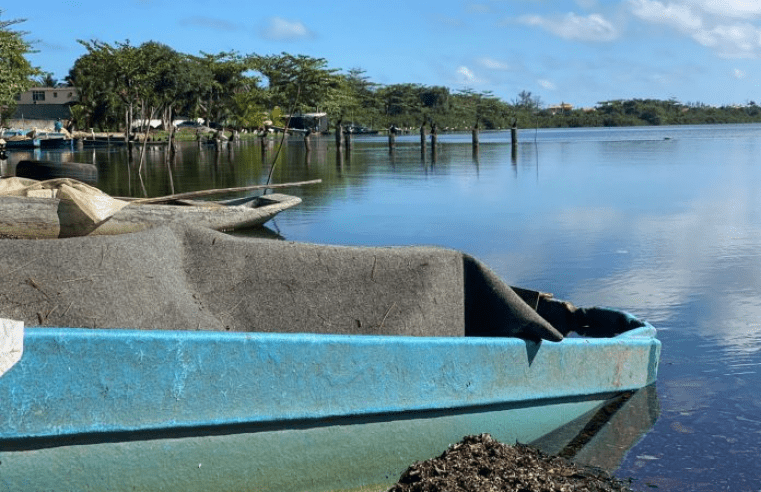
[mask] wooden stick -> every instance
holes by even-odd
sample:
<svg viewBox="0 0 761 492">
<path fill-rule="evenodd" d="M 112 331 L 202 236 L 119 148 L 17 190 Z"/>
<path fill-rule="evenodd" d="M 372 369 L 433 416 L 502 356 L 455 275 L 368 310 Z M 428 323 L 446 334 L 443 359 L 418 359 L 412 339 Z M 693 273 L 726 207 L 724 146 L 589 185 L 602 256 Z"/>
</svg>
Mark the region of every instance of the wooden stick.
<svg viewBox="0 0 761 492">
<path fill-rule="evenodd" d="M 314 180 L 288 183 L 283 183 L 263 185 L 253 185 L 241 187 L 218 189 L 202 190 L 198 191 L 181 193 L 159 197 L 137 199 L 129 201 L 132 204 L 138 204 L 157 203 L 169 201 L 177 199 L 184 199 L 193 198 L 218 194 L 248 191 L 261 189 L 280 188 L 298 186 L 321 183 L 321 179 Z"/>
</svg>

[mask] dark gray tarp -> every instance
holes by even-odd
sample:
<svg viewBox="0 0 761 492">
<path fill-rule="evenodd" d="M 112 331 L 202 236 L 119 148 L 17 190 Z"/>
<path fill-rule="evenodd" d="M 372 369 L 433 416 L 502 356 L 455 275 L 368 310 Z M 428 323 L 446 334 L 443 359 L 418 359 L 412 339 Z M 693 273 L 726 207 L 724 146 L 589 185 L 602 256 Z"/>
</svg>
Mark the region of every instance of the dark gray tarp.
<svg viewBox="0 0 761 492">
<path fill-rule="evenodd" d="M 328 246 L 262 239 L 238 238 L 205 229 L 162 227 L 131 234 L 48 240 L 0 240 L 0 317 L 23 320 L 27 326 L 281 332 L 434 336 L 514 336 L 532 339 L 562 340 L 562 335 L 517 296 L 514 291 L 479 261 L 458 251 L 429 247 L 356 247 Z"/>
</svg>

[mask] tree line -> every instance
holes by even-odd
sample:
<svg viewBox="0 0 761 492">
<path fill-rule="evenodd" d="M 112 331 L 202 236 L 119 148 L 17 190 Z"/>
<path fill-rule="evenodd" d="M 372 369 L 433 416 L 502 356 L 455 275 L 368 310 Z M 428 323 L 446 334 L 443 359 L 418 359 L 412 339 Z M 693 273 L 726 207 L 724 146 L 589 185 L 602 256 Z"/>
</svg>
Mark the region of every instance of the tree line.
<svg viewBox="0 0 761 492">
<path fill-rule="evenodd" d="M 408 83 L 385 85 L 373 83 L 362 68 L 343 70 L 331 67 L 326 59 L 285 53 L 275 55 L 241 54 L 234 51 L 193 55 L 181 53 L 164 44 L 150 41 L 134 47 L 129 41 L 112 43 L 78 40 L 87 52 L 77 59 L 64 82 L 79 89 L 79 102 L 70 108 L 76 127 L 109 130 L 132 128 L 135 121 L 162 120 L 166 129 L 175 117 L 201 118 L 230 129 L 255 129 L 267 124 L 283 126 L 285 115 L 314 112 L 326 112 L 331 121 L 342 121 L 380 129 L 392 127 L 411 128 L 435 124 L 439 130 L 494 129 L 516 126 L 524 128 L 611 126 L 761 122 L 761 108 L 753 102 L 743 106 L 710 107 L 700 103 L 683 104 L 675 100 L 639 99 L 604 101 L 591 108 L 544 107 L 540 99 L 524 90 L 508 103 L 489 92 Z M 7 119 L 13 112 L 16 96 L 34 85 L 53 85 L 59 82 L 25 60 L 32 49 L 22 38 L 25 33 L 12 30 L 11 26 L 21 21 L 0 21 L 0 60 L 4 69 L 0 71 L 0 116 Z"/>
</svg>

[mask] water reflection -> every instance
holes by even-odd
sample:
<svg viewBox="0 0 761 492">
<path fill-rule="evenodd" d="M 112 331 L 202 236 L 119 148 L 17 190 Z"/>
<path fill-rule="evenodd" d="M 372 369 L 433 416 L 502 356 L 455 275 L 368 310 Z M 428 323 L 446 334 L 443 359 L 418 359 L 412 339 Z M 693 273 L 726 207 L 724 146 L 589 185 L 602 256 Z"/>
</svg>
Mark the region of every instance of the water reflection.
<svg viewBox="0 0 761 492">
<path fill-rule="evenodd" d="M 509 283 L 551 292 L 578 305 L 606 305 L 625 309 L 654 323 L 664 344 L 657 391 L 662 412 L 650 431 L 623 457 L 619 473 L 666 490 L 758 490 L 761 486 L 761 467 L 757 463 L 761 433 L 761 370 L 761 168 L 758 164 L 760 125 L 521 131 L 514 153 L 508 132 L 481 132 L 478 153 L 473 152 L 470 134 L 440 134 L 435 160 L 429 143 L 423 152 L 418 134 L 399 135 L 392 153 L 385 137 L 357 137 L 349 150 L 336 151 L 333 138 L 314 138 L 308 153 L 302 140 L 287 140 L 279 153 L 277 141 L 242 143 L 221 152 L 194 144 L 182 145 L 168 166 L 161 148 L 150 150 L 142 176 L 146 194 L 167 195 L 172 185 L 178 192 L 264 183 L 272 170 L 274 183 L 322 179 L 319 185 L 284 191 L 302 197 L 303 203 L 269 223 L 270 233 L 288 240 L 354 245 L 435 245 L 462 250 L 479 257 Z M 73 153 L 13 155 L 0 171 L 9 173 L 20 158 L 66 159 L 99 164 L 99 186 L 111 194 L 140 196 L 143 192 L 135 167 L 120 150 L 90 149 Z"/>
<path fill-rule="evenodd" d="M 629 450 L 649 432 L 661 413 L 655 385 L 650 385 L 638 391 L 626 394 L 613 399 L 589 414 L 581 417 L 531 443 L 547 453 L 556 454 L 579 463 L 598 467 L 611 471 L 618 469 Z"/>
</svg>

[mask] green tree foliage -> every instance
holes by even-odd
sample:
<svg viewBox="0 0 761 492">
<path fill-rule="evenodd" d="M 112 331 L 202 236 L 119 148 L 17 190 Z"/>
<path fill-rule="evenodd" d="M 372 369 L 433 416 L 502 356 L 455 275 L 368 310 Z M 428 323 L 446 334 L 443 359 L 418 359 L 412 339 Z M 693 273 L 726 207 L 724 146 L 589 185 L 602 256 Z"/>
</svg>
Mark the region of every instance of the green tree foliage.
<svg viewBox="0 0 761 492">
<path fill-rule="evenodd" d="M 270 97 L 270 103 L 284 108 L 293 108 L 293 112 L 327 111 L 335 114 L 341 105 L 338 101 L 347 96 L 347 89 L 344 78 L 337 74 L 338 70 L 327 67 L 327 60 L 320 58 L 314 58 L 304 55 L 291 55 L 283 52 L 281 55 L 260 56 L 256 55 L 250 56 L 251 68 L 263 74 L 268 82 L 268 90 Z"/>
<path fill-rule="evenodd" d="M 53 88 L 56 87 L 60 87 L 61 85 L 60 81 L 54 77 L 52 73 L 44 72 L 38 77 L 33 80 L 35 85 L 42 87 L 49 87 Z"/>
<path fill-rule="evenodd" d="M 194 116 L 202 116 L 209 122 L 223 123 L 229 118 L 242 121 L 240 115 L 235 114 L 236 108 L 240 109 L 241 100 L 246 98 L 245 108 L 254 102 L 253 96 L 242 98 L 235 95 L 254 91 L 255 95 L 259 78 L 247 75 L 250 70 L 252 61 L 233 51 L 215 54 L 202 53 L 201 57 L 193 56 L 188 57 L 194 65 L 191 70 L 196 75 L 198 82 L 195 97 L 191 97 L 192 101 L 190 113 Z"/>
<path fill-rule="evenodd" d="M 231 52 L 194 56 L 181 54 L 164 45 L 152 41 L 135 48 L 127 43 L 80 42 L 89 50 L 76 61 L 67 80 L 80 89 L 80 102 L 72 111 L 80 127 L 114 128 L 129 127 L 133 118 L 147 119 L 157 113 L 167 124 L 175 114 L 198 117 L 233 128 L 254 128 L 292 113 L 327 112 L 330 118 L 378 128 L 414 128 L 435 123 L 440 130 L 466 130 L 478 125 L 480 129 L 554 127 L 662 125 L 761 121 L 761 108 L 753 102 L 741 107 L 710 107 L 700 103 L 682 104 L 675 100 L 638 99 L 602 101 L 595 108 L 555 110 L 543 107 L 541 99 L 524 89 L 510 102 L 505 102 L 491 93 L 465 89 L 454 92 L 443 86 L 428 86 L 411 83 L 384 85 L 373 83 L 361 68 L 353 68 L 344 73 L 329 67 L 326 59 L 285 53 L 265 56 L 254 54 L 244 56 Z"/>
<path fill-rule="evenodd" d="M 23 38 L 24 32 L 11 30 L 11 26 L 23 22 L 21 19 L 4 21 L 0 20 L 0 122 L 15 110 L 16 96 L 27 90 L 33 85 L 32 78 L 41 74 L 40 70 L 32 66 L 30 62 L 26 59 L 26 55 L 32 52 L 31 46 Z M 4 11 L 0 10 L 0 15 Z"/>
</svg>

